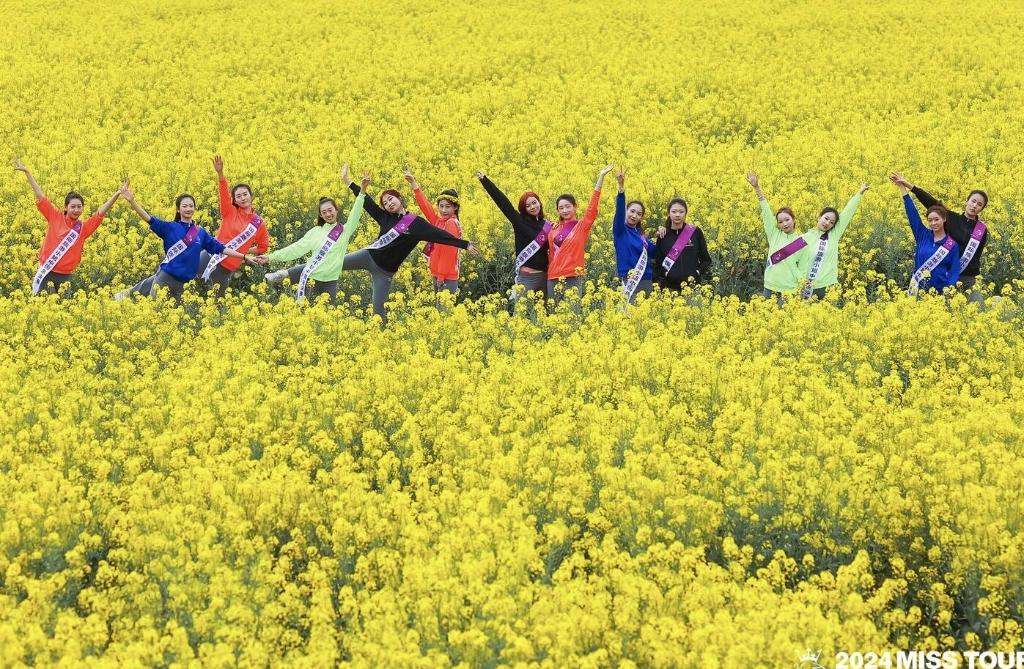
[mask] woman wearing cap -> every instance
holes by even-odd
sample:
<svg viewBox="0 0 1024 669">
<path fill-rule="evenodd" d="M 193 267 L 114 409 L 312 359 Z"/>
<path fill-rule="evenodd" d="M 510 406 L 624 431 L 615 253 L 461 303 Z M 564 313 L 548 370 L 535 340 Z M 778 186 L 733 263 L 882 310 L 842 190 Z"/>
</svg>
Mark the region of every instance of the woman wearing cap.
<svg viewBox="0 0 1024 669">
<path fill-rule="evenodd" d="M 420 242 L 430 242 L 467 249 L 472 254 L 479 255 L 477 248 L 469 241 L 457 238 L 445 231 L 432 225 L 423 218 L 407 212 L 405 200 L 397 190 L 387 189 L 380 195 L 379 204 L 368 198 L 364 202 L 364 209 L 380 226 L 380 234 L 377 240 L 368 246 L 345 256 L 342 270 L 364 270 L 370 273 L 372 281 L 372 300 L 374 312 L 387 324 L 386 301 L 391 289 L 394 275 L 404 261 Z M 350 181 L 349 188 L 357 197 L 363 192 L 360 186 Z"/>
<path fill-rule="evenodd" d="M 438 228 L 447 232 L 455 238 L 462 239 L 462 233 L 459 219 L 460 205 L 458 192 L 454 189 L 445 189 L 436 199 L 437 206 L 436 210 L 422 191 L 410 168 L 405 167 L 402 172 L 412 188 L 417 205 L 428 222 Z M 453 294 L 458 294 L 460 273 L 460 248 L 453 246 L 438 246 L 433 243 L 427 243 L 422 251 L 428 258 L 435 291 L 447 291 Z"/>
</svg>

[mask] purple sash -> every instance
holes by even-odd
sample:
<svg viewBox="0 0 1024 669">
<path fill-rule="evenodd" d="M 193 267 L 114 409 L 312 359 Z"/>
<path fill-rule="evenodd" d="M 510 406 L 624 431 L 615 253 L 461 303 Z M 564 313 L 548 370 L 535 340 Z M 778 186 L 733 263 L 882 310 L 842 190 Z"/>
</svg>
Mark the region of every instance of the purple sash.
<svg viewBox="0 0 1024 669">
<path fill-rule="evenodd" d="M 979 218 L 971 233 L 971 237 L 966 246 L 960 260 L 960 269 L 961 273 L 971 261 L 986 233 L 987 227 L 985 223 Z"/>
<path fill-rule="evenodd" d="M 165 264 L 169 263 L 190 247 L 198 236 L 199 232 L 199 227 L 193 223 L 190 223 L 185 235 L 168 249 L 161 264 Z"/>
<path fill-rule="evenodd" d="M 557 235 L 552 240 L 556 250 L 562 245 L 578 224 L 578 220 L 573 220 L 563 226 Z"/>
<path fill-rule="evenodd" d="M 416 214 L 408 213 L 401 217 L 397 223 L 392 228 L 382 235 L 376 241 L 365 248 L 370 249 L 379 249 L 388 245 L 402 235 L 407 233 L 416 218 Z"/>
<path fill-rule="evenodd" d="M 920 282 L 926 272 L 930 272 L 941 263 L 953 248 L 955 242 L 952 237 L 947 234 L 945 240 L 941 246 L 916 270 L 912 276 L 910 285 L 908 289 L 908 295 L 913 296 L 917 294 Z"/>
<path fill-rule="evenodd" d="M 770 267 L 779 264 L 794 254 L 807 246 L 807 241 L 800 236 L 796 239 L 769 255 L 767 266 Z"/>
<path fill-rule="evenodd" d="M 544 220 L 542 228 L 535 238 L 517 255 L 515 262 L 515 267 L 514 271 L 517 281 L 519 271 L 525 264 L 547 241 L 553 226 L 551 222 Z"/>
<path fill-rule="evenodd" d="M 662 266 L 666 272 L 670 271 L 672 267 L 679 257 L 697 229 L 695 225 L 685 223 L 679 235 L 663 261 Z"/>
</svg>

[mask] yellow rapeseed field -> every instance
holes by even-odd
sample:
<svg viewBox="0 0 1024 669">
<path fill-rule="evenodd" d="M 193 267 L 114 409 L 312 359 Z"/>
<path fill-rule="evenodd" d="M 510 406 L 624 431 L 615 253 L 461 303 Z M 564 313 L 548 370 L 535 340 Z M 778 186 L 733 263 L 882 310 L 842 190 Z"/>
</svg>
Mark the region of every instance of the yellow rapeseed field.
<svg viewBox="0 0 1024 669">
<path fill-rule="evenodd" d="M 91 213 L 129 175 L 140 203 L 166 217 L 178 192 L 196 194 L 201 224 L 217 228 L 216 180 L 209 158 L 222 154 L 230 181 L 248 181 L 277 248 L 312 226 L 319 197 L 333 194 L 346 212 L 354 200 L 338 178 L 343 160 L 374 175 L 371 193 L 404 185 L 400 166 L 410 164 L 429 195 L 451 186 L 461 192 L 463 229 L 484 253 L 463 260 L 464 301 L 435 309 L 424 262 L 411 259 L 399 273 L 389 327 L 367 316 L 368 278 L 343 274 L 341 307 L 297 306 L 251 265 L 222 301 L 190 286 L 182 306 L 163 300 L 112 300 L 113 293 L 153 272 L 162 254 L 159 240 L 120 202 L 86 245 L 71 297 L 27 296 L 45 226 L 23 176 L 10 170 L 0 185 L 0 666 L 302 666 L 789 667 L 812 648 L 833 668 L 839 651 L 1024 649 L 1024 260 L 1024 115 L 1024 5 L 993 0 L 690 2 L 319 3 L 194 0 L 58 3 L 0 3 L 0 137 L 7 153 L 26 162 L 54 202 L 78 189 Z M 534 189 L 550 213 L 562 191 L 585 201 L 599 168 L 610 162 L 629 167 L 629 196 L 644 199 L 655 222 L 672 196 L 683 195 L 708 239 L 716 281 L 699 292 L 621 305 L 610 233 L 614 186 L 609 178 L 587 260 L 588 294 L 582 310 L 505 312 L 513 255 L 511 230 L 473 176 L 482 169 L 513 197 Z M 958 210 L 972 187 L 988 190 L 987 303 L 901 295 L 912 269 L 913 244 L 889 170 L 899 170 Z M 863 181 L 872 184 L 841 246 L 840 289 L 822 303 L 777 305 L 758 298 L 766 248 L 747 169 L 757 169 L 773 206 L 792 205 L 800 230 L 809 228 L 823 205 L 841 206 Z M 377 226 L 364 222 L 351 248 L 370 243 Z"/>
</svg>

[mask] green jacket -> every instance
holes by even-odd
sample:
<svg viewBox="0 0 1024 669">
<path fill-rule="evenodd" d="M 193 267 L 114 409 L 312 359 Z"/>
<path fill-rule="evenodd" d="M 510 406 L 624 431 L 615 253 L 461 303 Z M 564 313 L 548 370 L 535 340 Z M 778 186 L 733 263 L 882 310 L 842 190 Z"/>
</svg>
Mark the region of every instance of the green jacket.
<svg viewBox="0 0 1024 669">
<path fill-rule="evenodd" d="M 837 223 L 830 232 L 819 272 L 812 285 L 814 289 L 827 287 L 838 283 L 838 267 L 839 245 L 841 238 L 855 214 L 861 200 L 862 194 L 858 192 L 849 201 L 840 214 Z M 822 232 L 817 226 L 802 235 L 807 242 L 808 246 L 801 257 L 802 277 L 806 278 L 809 274 Z"/>
<path fill-rule="evenodd" d="M 803 260 L 808 248 L 804 248 L 775 265 L 767 266 L 764 273 L 764 286 L 767 290 L 783 293 L 789 293 L 798 290 L 806 273 L 803 269 Z M 776 223 L 776 218 L 767 200 L 760 200 L 760 210 L 769 249 L 766 258 L 799 237 L 795 230 L 788 234 L 780 230 Z"/>
<path fill-rule="evenodd" d="M 315 281 L 333 281 L 338 279 L 342 270 L 348 244 L 359 223 L 362 212 L 365 195 L 361 193 L 355 200 L 341 235 L 322 262 L 310 276 Z M 287 262 L 316 252 L 327 238 L 328 233 L 333 226 L 322 223 L 310 229 L 297 241 L 268 255 L 270 262 Z"/>
</svg>

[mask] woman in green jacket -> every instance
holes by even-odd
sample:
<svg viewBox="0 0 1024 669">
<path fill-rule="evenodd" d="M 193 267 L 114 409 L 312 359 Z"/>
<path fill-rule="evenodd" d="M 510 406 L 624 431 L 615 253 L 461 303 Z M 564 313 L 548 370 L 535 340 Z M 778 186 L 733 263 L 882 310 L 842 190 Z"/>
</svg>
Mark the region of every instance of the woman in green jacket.
<svg viewBox="0 0 1024 669">
<path fill-rule="evenodd" d="M 803 285 L 803 259 L 808 243 L 795 231 L 795 218 L 792 210 L 788 207 L 783 207 L 774 214 L 761 187 L 756 173 L 752 171 L 747 173 L 747 179 L 753 188 L 759 200 L 761 217 L 768 243 L 769 252 L 764 273 L 764 290 L 763 294 L 766 299 L 774 297 L 781 306 L 784 301 L 784 295 L 796 292 Z"/>
<path fill-rule="evenodd" d="M 807 244 L 807 251 L 803 257 L 804 281 L 802 292 L 803 299 L 814 297 L 823 300 L 827 287 L 838 283 L 838 268 L 839 246 L 841 238 L 855 214 L 863 195 L 869 188 L 868 184 L 862 183 L 857 193 L 853 195 L 840 214 L 834 207 L 826 207 L 821 211 L 816 227 L 801 235 Z"/>
<path fill-rule="evenodd" d="M 270 283 L 278 283 L 288 278 L 297 285 L 297 302 L 308 296 L 312 302 L 321 294 L 327 294 L 331 305 L 337 305 L 338 278 L 342 270 L 348 244 L 358 225 L 363 209 L 366 188 L 371 181 L 367 173 L 362 179 L 362 192 L 357 196 L 344 226 L 338 222 L 338 206 L 332 198 L 324 197 L 320 199 L 318 225 L 312 228 L 299 240 L 268 255 L 268 262 L 288 262 L 307 255 L 312 255 L 306 263 L 267 274 L 265 278 Z M 342 169 L 342 179 L 345 184 L 349 182 L 349 170 L 346 162 Z M 307 284 L 311 278 L 316 284 L 307 290 Z"/>
</svg>

